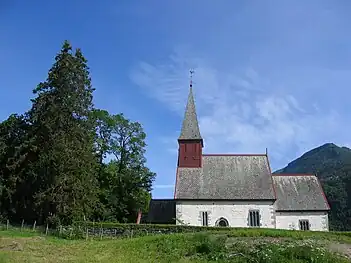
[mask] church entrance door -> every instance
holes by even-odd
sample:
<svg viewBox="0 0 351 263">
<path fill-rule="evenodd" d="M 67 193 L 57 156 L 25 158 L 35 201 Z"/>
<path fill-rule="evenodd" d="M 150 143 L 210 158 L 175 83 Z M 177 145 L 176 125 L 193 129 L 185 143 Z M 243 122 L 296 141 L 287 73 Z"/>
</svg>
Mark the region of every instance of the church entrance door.
<svg viewBox="0 0 351 263">
<path fill-rule="evenodd" d="M 216 226 L 223 227 L 228 227 L 229 225 L 228 221 L 224 218 L 223 217 L 219 219 L 218 219 L 216 223 Z"/>
</svg>

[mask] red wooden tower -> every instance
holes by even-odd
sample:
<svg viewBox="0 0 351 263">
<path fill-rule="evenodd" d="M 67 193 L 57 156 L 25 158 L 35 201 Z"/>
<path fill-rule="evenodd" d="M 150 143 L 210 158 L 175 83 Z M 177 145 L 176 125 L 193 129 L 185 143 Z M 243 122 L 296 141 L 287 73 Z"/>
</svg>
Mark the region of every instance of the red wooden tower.
<svg viewBox="0 0 351 263">
<path fill-rule="evenodd" d="M 178 139 L 179 148 L 178 153 L 178 167 L 198 168 L 202 166 L 202 156 L 203 140 L 201 136 L 197 118 L 193 93 L 192 86 L 192 81 L 190 81 L 190 88 L 184 117 L 182 125 L 181 133 Z M 193 74 L 192 70 L 190 73 Z"/>
</svg>

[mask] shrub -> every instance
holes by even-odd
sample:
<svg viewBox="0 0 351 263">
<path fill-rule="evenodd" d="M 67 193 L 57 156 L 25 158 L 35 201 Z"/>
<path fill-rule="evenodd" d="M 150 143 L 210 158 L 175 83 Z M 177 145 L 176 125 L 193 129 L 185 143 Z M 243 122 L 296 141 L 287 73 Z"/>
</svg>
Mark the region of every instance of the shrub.
<svg viewBox="0 0 351 263">
<path fill-rule="evenodd" d="M 57 233 L 62 237 L 73 239 L 85 238 L 87 237 L 92 238 L 96 237 L 103 238 L 124 238 L 137 237 L 149 235 L 188 233 L 210 232 L 213 234 L 217 233 L 218 234 L 223 233 L 229 237 L 286 237 L 296 239 L 305 239 L 311 237 L 315 239 L 331 239 L 351 243 L 351 232 L 325 232 L 303 231 L 296 231 L 275 229 L 259 228 L 235 228 L 213 227 L 192 226 L 186 225 L 170 225 L 148 224 L 128 224 L 104 222 L 75 222 L 72 226 L 62 227 L 61 231 L 57 230 Z"/>
</svg>

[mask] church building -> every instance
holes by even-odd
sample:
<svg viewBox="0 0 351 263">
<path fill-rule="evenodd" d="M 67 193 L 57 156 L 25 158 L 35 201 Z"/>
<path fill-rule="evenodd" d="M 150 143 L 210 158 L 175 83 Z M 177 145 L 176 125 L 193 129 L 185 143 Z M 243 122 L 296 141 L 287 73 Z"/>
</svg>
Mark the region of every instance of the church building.
<svg viewBox="0 0 351 263">
<path fill-rule="evenodd" d="M 267 153 L 261 154 L 203 154 L 204 142 L 200 132 L 193 93 L 191 84 L 180 135 L 178 139 L 179 146 L 174 199 L 166 200 L 151 200 L 149 211 L 146 222 L 151 223 L 171 223 L 198 226 L 254 227 L 302 230 L 329 231 L 328 214 L 330 208 L 318 178 L 314 175 L 302 174 L 272 174 Z"/>
</svg>

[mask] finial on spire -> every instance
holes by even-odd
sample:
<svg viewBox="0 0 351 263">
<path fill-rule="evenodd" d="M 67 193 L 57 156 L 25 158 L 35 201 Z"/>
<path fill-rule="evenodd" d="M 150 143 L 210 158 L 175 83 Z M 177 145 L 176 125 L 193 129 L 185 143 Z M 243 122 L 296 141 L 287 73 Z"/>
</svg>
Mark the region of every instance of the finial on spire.
<svg viewBox="0 0 351 263">
<path fill-rule="evenodd" d="M 192 68 L 190 71 L 190 87 L 192 87 L 193 81 L 192 82 L 193 75 L 195 72 Z"/>
</svg>

